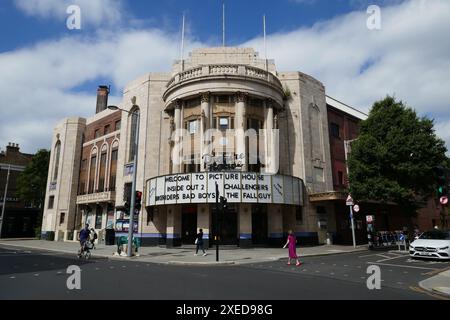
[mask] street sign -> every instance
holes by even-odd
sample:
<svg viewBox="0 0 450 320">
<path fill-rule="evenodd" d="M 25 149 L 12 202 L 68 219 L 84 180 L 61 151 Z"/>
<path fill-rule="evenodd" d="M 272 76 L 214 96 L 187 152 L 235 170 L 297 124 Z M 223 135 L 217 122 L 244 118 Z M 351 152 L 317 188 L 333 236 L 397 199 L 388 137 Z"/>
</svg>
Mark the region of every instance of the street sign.
<svg viewBox="0 0 450 320">
<path fill-rule="evenodd" d="M 448 202 L 448 197 L 444 196 L 443 195 L 440 199 L 440 203 L 443 205 L 446 205 Z"/>
<path fill-rule="evenodd" d="M 349 206 L 353 206 L 354 204 L 353 197 L 352 199 L 351 195 L 348 195 L 347 199 L 346 200 L 346 205 Z"/>
<path fill-rule="evenodd" d="M 356 213 L 360 211 L 360 209 L 359 205 L 354 205 L 354 209 L 353 207 L 354 212 L 356 212 Z"/>
</svg>

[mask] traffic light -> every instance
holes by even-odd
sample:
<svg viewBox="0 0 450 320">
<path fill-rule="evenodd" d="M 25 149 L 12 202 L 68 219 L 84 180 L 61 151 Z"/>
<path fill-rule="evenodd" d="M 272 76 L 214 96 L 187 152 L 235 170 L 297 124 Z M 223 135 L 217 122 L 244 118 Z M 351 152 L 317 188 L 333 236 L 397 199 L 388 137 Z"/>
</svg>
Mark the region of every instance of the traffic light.
<svg viewBox="0 0 450 320">
<path fill-rule="evenodd" d="M 443 197 L 441 196 L 446 196 L 448 192 L 447 185 L 447 181 L 446 170 L 442 166 L 441 166 L 434 167 L 435 176 L 436 178 L 437 194 L 438 198 Z"/>
<path fill-rule="evenodd" d="M 221 196 L 220 199 L 220 208 L 223 212 L 224 211 L 227 209 L 227 199 L 225 197 Z"/>
<path fill-rule="evenodd" d="M 140 211 L 142 203 L 142 192 L 138 191 L 136 191 L 135 196 L 135 209 L 139 211 Z"/>
</svg>

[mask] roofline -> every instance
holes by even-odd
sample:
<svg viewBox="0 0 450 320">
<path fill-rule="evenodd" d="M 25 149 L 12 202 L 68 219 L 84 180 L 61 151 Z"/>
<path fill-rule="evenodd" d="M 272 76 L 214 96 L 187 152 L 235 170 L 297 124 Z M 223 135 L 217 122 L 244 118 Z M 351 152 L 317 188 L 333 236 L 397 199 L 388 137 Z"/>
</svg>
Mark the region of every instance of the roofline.
<svg viewBox="0 0 450 320">
<path fill-rule="evenodd" d="M 368 114 L 365 113 L 340 101 L 327 95 L 326 96 L 326 103 L 331 106 L 337 109 L 353 116 L 361 120 L 365 120 L 368 118 Z"/>
</svg>

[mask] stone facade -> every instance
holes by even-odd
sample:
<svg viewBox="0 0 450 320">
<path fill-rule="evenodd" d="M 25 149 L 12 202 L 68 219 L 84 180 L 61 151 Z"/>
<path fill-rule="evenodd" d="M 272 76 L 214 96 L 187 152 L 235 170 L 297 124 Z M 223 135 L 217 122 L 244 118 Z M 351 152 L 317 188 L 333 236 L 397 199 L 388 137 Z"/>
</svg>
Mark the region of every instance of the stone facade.
<svg viewBox="0 0 450 320">
<path fill-rule="evenodd" d="M 136 127 L 136 113 L 139 113 L 139 138 L 136 189 L 143 192 L 143 207 L 138 217 L 137 237 L 141 238 L 143 244 L 175 246 L 182 244 L 192 244 L 197 230 L 202 228 L 209 245 L 219 236 L 223 243 L 245 247 L 255 245 L 281 245 L 288 230 L 295 231 L 303 244 L 325 243 L 327 232 L 336 230 L 333 204 L 318 205 L 310 201 L 310 195 L 334 191 L 326 92 L 322 82 L 300 72 L 278 72 L 274 61 L 261 59 L 255 51 L 249 48 L 209 48 L 193 50 L 189 60 L 175 62 L 171 73 L 149 73 L 131 82 L 124 90 L 122 103 L 118 106 L 125 111 L 101 111 L 91 119 L 67 119 L 55 128 L 53 146 L 61 142 L 61 174 L 55 182 L 49 173 L 49 196 L 55 196 L 55 205 L 52 210 L 46 207 L 44 230 L 66 233 L 56 239 L 65 238 L 84 221 L 93 224 L 85 205 L 107 203 L 114 208 L 116 236 L 126 235 L 124 225 L 128 216 L 124 195 L 132 179 L 134 150 L 132 141 Z M 298 189 L 282 184 L 282 197 L 295 197 L 290 202 L 274 201 L 276 183 L 269 185 L 271 201 L 264 203 L 242 199 L 239 203 L 230 203 L 226 215 L 217 214 L 214 201 L 191 201 L 187 204 L 166 201 L 161 205 L 153 205 L 149 198 L 155 196 L 151 191 L 152 179 L 164 180 L 164 176 L 211 172 L 208 158 L 231 157 L 240 172 L 257 173 L 257 179 L 264 179 L 264 175 L 273 175 L 274 179 L 295 178 L 302 182 Z M 118 152 L 115 194 L 97 194 L 99 177 L 95 189 L 89 191 L 88 174 L 80 172 L 80 163 L 92 156 L 94 144 L 100 154 L 104 144 L 110 149 L 113 141 L 117 142 Z M 95 129 L 116 121 L 120 118 L 121 128 L 104 137 L 95 138 Z M 254 129 L 257 134 L 254 141 L 247 137 L 248 129 Z M 50 167 L 53 171 L 56 148 L 53 148 Z M 246 192 L 242 180 L 237 183 L 242 195 Z M 251 154 L 252 147 L 259 151 L 258 160 Z M 87 188 L 79 188 L 79 179 L 88 184 Z M 67 212 L 65 221 L 61 223 L 60 212 Z M 212 130 L 214 136 L 203 139 L 205 133 Z M 179 134 L 183 129 L 188 131 L 188 136 Z M 215 193 L 208 187 L 210 198 Z M 105 181 L 106 189 L 113 187 Z M 215 228 L 220 224 L 220 234 Z M 100 229 L 108 227 L 103 223 Z"/>
</svg>

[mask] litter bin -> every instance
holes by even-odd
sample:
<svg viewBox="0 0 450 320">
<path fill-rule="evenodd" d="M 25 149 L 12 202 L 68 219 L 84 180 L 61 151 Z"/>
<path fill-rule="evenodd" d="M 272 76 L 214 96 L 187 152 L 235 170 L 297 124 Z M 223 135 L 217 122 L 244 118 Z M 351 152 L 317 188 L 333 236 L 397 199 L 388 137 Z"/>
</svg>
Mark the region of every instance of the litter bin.
<svg viewBox="0 0 450 320">
<path fill-rule="evenodd" d="M 105 234 L 105 245 L 107 246 L 111 246 L 115 244 L 115 230 L 113 229 L 106 229 Z"/>
</svg>

